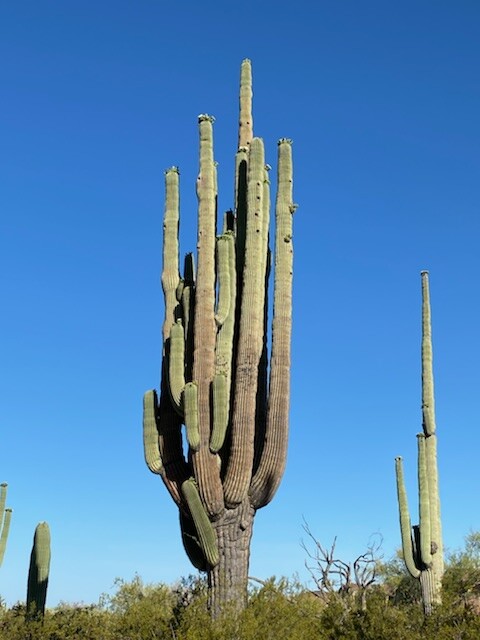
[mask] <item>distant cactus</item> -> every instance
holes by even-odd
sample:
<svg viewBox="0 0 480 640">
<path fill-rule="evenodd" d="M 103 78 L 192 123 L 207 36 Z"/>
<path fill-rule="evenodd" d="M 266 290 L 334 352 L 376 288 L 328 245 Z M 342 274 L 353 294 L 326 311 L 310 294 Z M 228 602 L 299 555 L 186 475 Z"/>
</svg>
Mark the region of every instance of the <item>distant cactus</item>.
<svg viewBox="0 0 480 640">
<path fill-rule="evenodd" d="M 179 170 L 175 166 L 166 171 L 166 198 L 164 219 L 162 283 L 165 301 L 164 339 L 160 399 L 154 390 L 144 396 L 144 441 L 146 462 L 150 470 L 161 477 L 180 510 L 182 535 L 186 551 L 195 566 L 208 571 L 211 608 L 214 616 L 226 601 L 234 600 L 241 608 L 246 596 L 250 543 L 254 514 L 271 500 L 279 485 L 285 467 L 288 429 L 293 250 L 292 245 L 292 166 L 291 139 L 279 140 L 275 231 L 274 296 L 270 363 L 267 357 L 268 332 L 267 299 L 271 257 L 269 246 L 270 188 L 262 139 L 253 136 L 251 61 L 245 60 L 241 66 L 239 139 L 235 163 L 234 211 L 225 213 L 222 232 L 217 236 L 217 169 L 213 154 L 213 117 L 203 114 L 199 116 L 200 148 L 200 169 L 197 181 L 198 214 L 197 269 L 191 253 L 186 256 L 183 279 L 179 267 Z M 187 456 L 182 447 L 182 424 L 186 425 Z"/>
<path fill-rule="evenodd" d="M 428 277 L 428 271 L 422 271 L 422 400 L 423 432 L 417 436 L 418 440 L 419 522 L 412 530 L 409 513 L 403 473 L 402 457 L 397 457 L 395 461 L 403 555 L 406 567 L 411 575 L 420 580 L 424 610 L 427 615 L 431 613 L 432 606 L 441 602 L 441 583 L 444 570 L 444 564 L 438 481 L 436 433 L 433 379 L 433 358 L 431 332 L 431 318 Z"/>
<path fill-rule="evenodd" d="M 50 546 L 50 530 L 47 522 L 41 522 L 37 526 L 35 531 L 29 569 L 27 593 L 27 618 L 31 619 L 44 616 L 46 600 L 49 575 L 51 553 Z"/>
<path fill-rule="evenodd" d="M 2 565 L 7 543 L 10 526 L 12 510 L 9 508 L 5 508 L 7 492 L 7 484 L 3 482 L 0 486 L 0 532 L 0 566 Z"/>
</svg>

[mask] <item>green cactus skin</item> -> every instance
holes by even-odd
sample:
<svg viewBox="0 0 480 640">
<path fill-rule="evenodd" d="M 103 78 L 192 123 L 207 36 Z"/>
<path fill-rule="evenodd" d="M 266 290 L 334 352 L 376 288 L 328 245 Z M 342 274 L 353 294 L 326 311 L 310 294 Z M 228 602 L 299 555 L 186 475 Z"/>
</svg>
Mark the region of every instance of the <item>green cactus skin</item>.
<svg viewBox="0 0 480 640">
<path fill-rule="evenodd" d="M 250 542 L 255 511 L 270 502 L 280 483 L 285 466 L 288 432 L 293 253 L 292 223 L 295 206 L 292 199 L 293 172 L 291 139 L 279 140 L 274 253 L 269 248 L 270 207 L 270 185 L 263 141 L 253 134 L 251 61 L 244 60 L 241 67 L 238 151 L 235 156 L 234 207 L 224 215 L 221 235 L 217 235 L 217 169 L 213 149 L 213 117 L 203 114 L 199 116 L 199 173 L 197 181 L 198 221 L 196 268 L 191 253 L 186 257 L 183 275 L 179 273 L 179 172 L 176 167 L 166 171 L 162 283 L 165 299 L 163 334 L 162 378 L 159 402 L 153 392 L 147 392 L 144 401 L 144 429 L 145 459 L 150 470 L 160 475 L 180 510 L 182 537 L 186 551 L 195 566 L 207 569 L 212 613 L 216 615 L 227 600 L 244 603 L 247 585 Z M 274 255 L 273 317 L 269 319 L 267 296 L 272 255 Z M 183 452 L 182 423 L 186 428 L 188 451 Z M 269 361 L 266 347 L 271 341 L 272 351 Z"/>
<path fill-rule="evenodd" d="M 210 444 L 211 452 L 218 453 L 224 444 L 228 422 L 227 378 L 225 374 L 221 373 L 217 373 L 214 377 L 212 386 L 213 400 L 213 426 Z"/>
<path fill-rule="evenodd" d="M 187 556 L 194 567 L 198 570 L 204 572 L 208 571 L 209 567 L 204 554 L 194 523 L 190 515 L 186 515 L 180 508 L 179 514 L 180 518 L 180 526 L 182 541 Z"/>
<path fill-rule="evenodd" d="M 189 479 L 182 484 L 182 491 L 189 509 L 198 537 L 199 542 L 206 560 L 208 564 L 212 567 L 216 566 L 219 561 L 219 555 L 215 532 L 200 498 L 196 483 L 193 479 Z"/>
<path fill-rule="evenodd" d="M 396 458 L 396 473 L 403 555 L 407 569 L 412 576 L 420 580 L 424 610 L 426 615 L 431 614 L 433 606 L 441 603 L 441 582 L 444 570 L 443 548 L 440 513 L 440 505 L 436 448 L 436 434 L 433 389 L 433 357 L 431 331 L 431 318 L 428 271 L 421 271 L 422 285 L 422 408 L 423 432 L 417 436 L 418 441 L 419 524 L 413 527 L 413 540 L 403 475 L 401 458 Z"/>
<path fill-rule="evenodd" d="M 156 421 L 157 403 L 157 396 L 154 390 L 145 393 L 144 398 L 143 422 L 144 426 L 143 430 L 144 448 L 144 452 L 146 464 L 152 473 L 159 474 L 163 471 L 163 466 L 159 448 L 159 439 Z"/>
<path fill-rule="evenodd" d="M 27 617 L 31 619 L 40 616 L 44 616 L 48 584 L 51 554 L 50 547 L 50 530 L 47 522 L 41 522 L 37 526 L 35 531 L 29 569 L 27 595 Z"/>
<path fill-rule="evenodd" d="M 197 451 L 200 445 L 200 440 L 198 414 L 198 385 L 194 382 L 190 382 L 185 385 L 184 392 L 184 406 L 185 422 L 187 438 L 190 447 L 193 451 Z"/>
<path fill-rule="evenodd" d="M 0 532 L 1 530 L 0 539 L 0 566 L 2 565 L 7 543 L 10 527 L 12 510 L 9 508 L 5 508 L 7 493 L 7 483 L 2 483 L 0 486 Z"/>
<path fill-rule="evenodd" d="M 184 329 L 180 319 L 170 328 L 169 370 L 169 388 L 173 405 L 176 410 L 182 414 L 182 395 L 185 384 L 185 342 Z"/>
</svg>

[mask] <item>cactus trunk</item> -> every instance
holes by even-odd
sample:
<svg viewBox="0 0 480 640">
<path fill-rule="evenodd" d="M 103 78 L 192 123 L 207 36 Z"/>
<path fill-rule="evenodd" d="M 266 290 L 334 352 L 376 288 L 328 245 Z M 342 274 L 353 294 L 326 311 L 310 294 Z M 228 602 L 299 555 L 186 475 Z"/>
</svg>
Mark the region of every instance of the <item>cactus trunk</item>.
<svg viewBox="0 0 480 640">
<path fill-rule="evenodd" d="M 433 361 L 431 330 L 431 319 L 428 272 L 422 270 L 422 420 L 423 432 L 418 435 L 418 472 L 419 506 L 419 525 L 415 525 L 412 532 L 403 475 L 402 458 L 396 458 L 396 473 L 403 555 L 406 566 L 411 576 L 420 580 L 425 615 L 431 614 L 433 605 L 441 604 L 441 585 L 444 569 L 444 563 L 438 480 L 436 430 L 434 404 Z"/>
<path fill-rule="evenodd" d="M 225 603 L 231 603 L 237 609 L 242 609 L 246 604 L 248 574 L 250 551 L 250 544 L 253 526 L 254 512 L 248 500 L 233 509 L 225 510 L 221 518 L 213 524 L 221 553 L 218 564 L 208 571 L 209 603 L 209 608 L 214 618 L 219 615 Z"/>
<path fill-rule="evenodd" d="M 228 601 L 242 609 L 246 600 L 250 541 L 255 511 L 271 501 L 285 468 L 288 429 L 293 250 L 292 245 L 292 164 L 291 141 L 284 138 L 279 141 L 275 229 L 274 294 L 273 317 L 269 323 L 267 297 L 270 269 L 269 229 L 270 217 L 270 187 L 263 140 L 253 135 L 251 61 L 245 60 L 241 67 L 239 146 L 235 159 L 235 182 L 232 211 L 225 213 L 222 233 L 217 235 L 217 172 L 213 149 L 213 117 L 204 114 L 199 116 L 200 164 L 197 185 L 198 207 L 197 269 L 188 253 L 182 278 L 179 272 L 179 170 L 173 167 L 166 172 L 162 283 L 165 299 L 161 392 L 159 402 L 155 390 L 144 394 L 144 433 L 145 459 L 150 470 L 161 477 L 180 510 L 181 533 L 186 552 L 196 567 L 208 572 L 211 614 L 216 616 Z M 272 355 L 268 364 L 267 346 L 271 330 Z M 182 442 L 187 443 L 188 451 L 184 452 Z"/>
<path fill-rule="evenodd" d="M 41 522 L 36 527 L 31 555 L 28 579 L 26 611 L 28 620 L 44 616 L 47 592 L 48 585 L 51 553 L 50 548 L 50 531 L 47 522 Z"/>
</svg>

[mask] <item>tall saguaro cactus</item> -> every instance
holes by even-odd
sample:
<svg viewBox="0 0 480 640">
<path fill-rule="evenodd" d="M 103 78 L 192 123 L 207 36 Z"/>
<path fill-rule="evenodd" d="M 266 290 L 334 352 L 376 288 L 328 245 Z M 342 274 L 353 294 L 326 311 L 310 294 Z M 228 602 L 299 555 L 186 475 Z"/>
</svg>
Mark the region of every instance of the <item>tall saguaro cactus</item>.
<svg viewBox="0 0 480 640">
<path fill-rule="evenodd" d="M 269 227 L 270 203 L 268 171 L 262 139 L 253 136 L 251 63 L 245 59 L 241 65 L 239 142 L 235 160 L 234 209 L 225 214 L 221 233 L 217 235 L 217 178 L 213 150 L 213 117 L 199 115 L 200 167 L 197 183 L 198 209 L 197 267 L 191 254 L 186 255 L 183 278 L 179 269 L 179 172 L 176 166 L 166 171 L 166 198 L 164 218 L 162 283 L 165 301 L 162 371 L 160 399 L 154 390 L 144 396 L 144 443 L 146 463 L 151 471 L 160 475 L 179 509 L 182 538 L 187 554 L 195 566 L 208 572 L 211 613 L 215 616 L 228 600 L 242 607 L 246 597 L 250 542 L 255 511 L 269 503 L 278 487 L 285 467 L 288 429 L 293 246 L 292 241 L 292 167 L 291 140 L 281 139 L 278 144 L 278 167 L 275 224 L 274 294 L 270 360 L 266 357 L 269 331 L 267 294 L 270 271 Z M 189 449 L 185 453 L 182 444 L 182 423 Z"/>
<path fill-rule="evenodd" d="M 3 482 L 0 486 L 0 560 L 0 567 L 2 564 L 6 548 L 6 547 L 10 526 L 12 509 L 6 507 L 5 509 L 7 492 L 7 484 Z"/>
<path fill-rule="evenodd" d="M 438 480 L 436 430 L 434 405 L 433 358 L 431 332 L 431 319 L 428 272 L 421 271 L 422 283 L 422 416 L 423 432 L 418 435 L 419 524 L 411 527 L 403 473 L 402 457 L 396 457 L 396 475 L 403 554 L 406 566 L 411 575 L 420 580 L 425 614 L 431 613 L 432 606 L 441 602 L 441 583 L 444 570 L 444 564 Z"/>
<path fill-rule="evenodd" d="M 27 618 L 32 619 L 36 617 L 40 617 L 44 616 L 48 584 L 51 552 L 50 547 L 50 530 L 47 522 L 41 522 L 36 526 L 31 554 L 28 579 L 27 594 Z"/>
</svg>

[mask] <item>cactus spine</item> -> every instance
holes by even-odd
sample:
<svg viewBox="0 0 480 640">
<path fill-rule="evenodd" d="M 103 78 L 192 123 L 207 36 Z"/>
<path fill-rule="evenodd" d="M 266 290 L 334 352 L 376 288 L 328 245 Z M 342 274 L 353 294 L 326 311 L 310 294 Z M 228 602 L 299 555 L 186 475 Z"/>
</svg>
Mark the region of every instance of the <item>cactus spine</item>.
<svg viewBox="0 0 480 640">
<path fill-rule="evenodd" d="M 427 615 L 431 613 L 432 606 L 441 602 L 441 583 L 444 570 L 443 544 L 441 527 L 436 444 L 436 430 L 434 404 L 433 361 L 431 330 L 431 318 L 428 271 L 421 271 L 422 283 L 422 420 L 423 432 L 417 435 L 418 449 L 419 521 L 419 525 L 411 526 L 404 480 L 402 458 L 398 456 L 395 461 L 397 486 L 403 554 L 406 567 L 412 576 L 419 579 L 421 583 L 424 610 Z"/>
<path fill-rule="evenodd" d="M 2 565 L 7 543 L 10 526 L 12 509 L 8 508 L 5 508 L 7 493 L 7 484 L 3 482 L 0 486 L 0 532 L 0 566 Z"/>
<path fill-rule="evenodd" d="M 293 249 L 292 244 L 292 163 L 291 140 L 283 138 L 278 143 L 274 293 L 274 307 L 272 323 L 272 351 L 269 366 L 267 356 L 267 294 L 270 269 L 269 231 L 270 191 L 263 140 L 253 136 L 251 63 L 245 59 L 241 65 L 240 92 L 240 123 L 235 168 L 234 208 L 225 214 L 222 233 L 217 236 L 217 171 L 213 150 L 213 117 L 203 114 L 199 116 L 200 168 L 197 183 L 198 211 L 197 268 L 190 253 L 186 256 L 183 278 L 179 270 L 179 170 L 175 167 L 166 171 L 162 280 L 165 302 L 161 391 L 159 400 L 154 390 L 144 394 L 144 433 L 145 459 L 150 470 L 160 475 L 179 508 L 183 542 L 192 563 L 208 572 L 212 615 L 216 615 L 225 602 L 233 600 L 241 607 L 246 597 L 250 540 L 255 511 L 270 502 L 281 480 L 285 464 L 288 428 Z M 182 424 L 186 426 L 187 453 L 182 450 Z"/>
<path fill-rule="evenodd" d="M 29 569 L 27 593 L 27 618 L 31 619 L 44 616 L 48 584 L 51 552 L 50 549 L 50 531 L 47 522 L 41 522 L 36 526 L 34 537 Z"/>
</svg>

